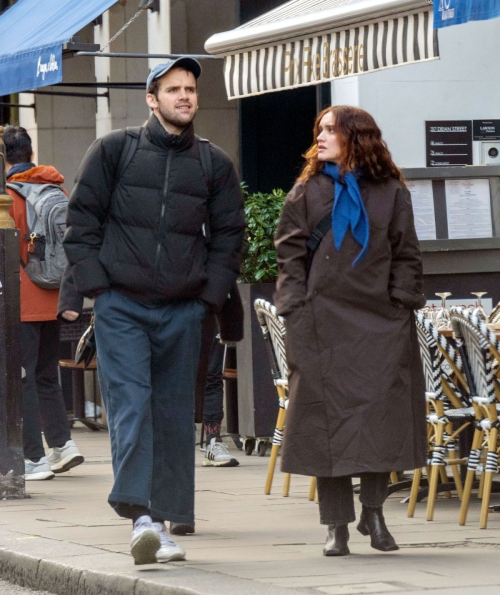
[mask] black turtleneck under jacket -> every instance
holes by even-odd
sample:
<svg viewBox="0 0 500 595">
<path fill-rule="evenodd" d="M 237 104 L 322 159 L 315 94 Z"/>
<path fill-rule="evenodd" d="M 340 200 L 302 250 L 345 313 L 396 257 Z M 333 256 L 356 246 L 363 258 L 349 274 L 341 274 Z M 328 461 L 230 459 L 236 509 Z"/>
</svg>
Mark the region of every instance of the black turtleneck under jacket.
<svg viewBox="0 0 500 595">
<path fill-rule="evenodd" d="M 213 186 L 210 194 L 200 160 L 198 145 L 192 124 L 179 135 L 168 134 L 153 114 L 142 130 L 138 147 L 120 180 L 114 179 L 125 141 L 125 130 L 114 131 L 95 141 L 88 151 L 80 167 L 69 202 L 68 223 L 64 243 L 75 288 L 81 295 L 93 297 L 111 288 L 143 303 L 162 304 L 175 299 L 198 298 L 217 309 L 221 307 L 238 275 L 244 227 L 243 201 L 238 179 L 231 160 L 220 148 L 210 144 L 213 168 Z M 211 238 L 207 245 L 202 228 L 208 218 Z"/>
</svg>

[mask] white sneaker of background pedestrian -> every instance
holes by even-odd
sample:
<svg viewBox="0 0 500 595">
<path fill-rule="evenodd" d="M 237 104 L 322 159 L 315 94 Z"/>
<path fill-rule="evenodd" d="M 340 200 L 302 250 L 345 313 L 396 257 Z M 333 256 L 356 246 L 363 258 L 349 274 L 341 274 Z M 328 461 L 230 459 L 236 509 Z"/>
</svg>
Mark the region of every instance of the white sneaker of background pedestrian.
<svg viewBox="0 0 500 595">
<path fill-rule="evenodd" d="M 28 459 L 25 459 L 25 481 L 42 480 L 49 480 L 55 477 L 54 473 L 52 470 L 47 457 L 42 457 L 38 462 L 34 462 Z"/>
<path fill-rule="evenodd" d="M 49 453 L 48 460 L 53 472 L 57 474 L 66 472 L 84 462 L 84 458 L 79 451 L 76 443 L 72 440 L 68 440 L 63 447 L 50 449 Z"/>
<path fill-rule="evenodd" d="M 172 561 L 185 560 L 186 552 L 177 544 L 173 541 L 167 531 L 164 522 L 154 522 L 153 527 L 157 532 L 160 539 L 161 545 L 160 549 L 156 553 L 156 560 L 161 563 Z"/>
<path fill-rule="evenodd" d="M 239 462 L 236 458 L 229 454 L 228 448 L 226 444 L 218 440 L 214 437 L 207 446 L 205 452 L 205 457 L 201 466 L 230 467 L 238 466 Z"/>
<path fill-rule="evenodd" d="M 158 533 L 154 527 L 150 516 L 144 515 L 135 520 L 133 527 L 131 542 L 131 554 L 134 559 L 135 565 L 139 565 L 157 563 L 156 554 L 162 545 Z"/>
</svg>

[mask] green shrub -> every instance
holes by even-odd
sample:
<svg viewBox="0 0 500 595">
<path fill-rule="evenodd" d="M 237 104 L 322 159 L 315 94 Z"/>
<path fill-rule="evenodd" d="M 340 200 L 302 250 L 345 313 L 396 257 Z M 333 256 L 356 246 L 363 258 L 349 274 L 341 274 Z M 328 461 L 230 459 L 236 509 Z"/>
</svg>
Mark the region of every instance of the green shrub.
<svg viewBox="0 0 500 595">
<path fill-rule="evenodd" d="M 246 233 L 246 242 L 241 270 L 240 281 L 248 283 L 258 283 L 275 282 L 278 275 L 276 253 L 274 242 L 274 236 L 281 213 L 286 193 L 282 190 L 274 190 L 270 193 L 260 193 L 249 194 L 242 183 L 245 201 Z"/>
</svg>

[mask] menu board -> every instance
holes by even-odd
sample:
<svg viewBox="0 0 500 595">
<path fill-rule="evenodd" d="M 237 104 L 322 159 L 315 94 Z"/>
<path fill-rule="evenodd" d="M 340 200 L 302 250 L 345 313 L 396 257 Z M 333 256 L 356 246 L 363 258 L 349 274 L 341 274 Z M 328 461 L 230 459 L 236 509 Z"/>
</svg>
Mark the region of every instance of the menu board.
<svg viewBox="0 0 500 595">
<path fill-rule="evenodd" d="M 417 236 L 419 240 L 436 240 L 436 227 L 432 180 L 407 180 L 406 184 L 411 194 L 415 225 Z"/>
<path fill-rule="evenodd" d="M 486 238 L 493 236 L 489 179 L 452 179 L 445 181 L 445 186 L 448 232 L 448 239 Z"/>
</svg>

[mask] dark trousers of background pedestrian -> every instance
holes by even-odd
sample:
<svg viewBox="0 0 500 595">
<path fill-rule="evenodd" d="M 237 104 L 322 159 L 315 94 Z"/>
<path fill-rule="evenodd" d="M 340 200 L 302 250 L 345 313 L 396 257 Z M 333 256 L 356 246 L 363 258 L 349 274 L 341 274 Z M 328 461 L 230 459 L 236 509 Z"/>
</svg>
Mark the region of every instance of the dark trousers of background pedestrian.
<svg viewBox="0 0 500 595">
<path fill-rule="evenodd" d="M 355 521 L 354 497 L 352 485 L 352 480 L 350 476 L 341 477 L 318 477 L 317 482 L 320 516 L 320 523 L 326 525 L 341 525 Z M 372 508 L 382 507 L 387 495 L 390 473 L 362 473 L 360 477 L 360 502 L 365 506 Z"/>
<path fill-rule="evenodd" d="M 21 322 L 21 364 L 25 371 L 25 375 L 22 381 L 22 397 L 24 456 L 28 459 L 39 459 L 45 455 L 42 437 L 42 429 L 47 443 L 50 448 L 61 447 L 71 438 L 66 409 L 58 379 L 58 370 L 60 327 L 59 320 L 38 322 Z"/>
<path fill-rule="evenodd" d="M 220 341 L 220 336 L 217 329 L 211 346 L 205 393 L 203 422 L 205 427 L 205 438 L 207 445 L 213 437 L 220 437 L 221 430 L 221 426 L 224 416 L 224 410 L 223 401 L 224 397 L 223 382 L 223 366 L 225 347 Z"/>
<path fill-rule="evenodd" d="M 194 395 L 200 348 L 202 321 L 205 315 L 205 306 L 196 300 L 174 302 L 158 307 L 150 307 L 134 301 L 115 291 L 110 291 L 97 298 L 94 306 L 99 378 L 107 412 L 111 443 L 114 483 L 108 501 L 120 516 L 134 519 L 142 512 L 156 519 L 191 524 L 194 520 L 194 473 L 195 451 Z"/>
</svg>

